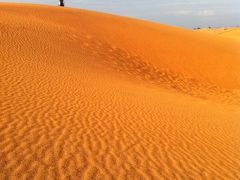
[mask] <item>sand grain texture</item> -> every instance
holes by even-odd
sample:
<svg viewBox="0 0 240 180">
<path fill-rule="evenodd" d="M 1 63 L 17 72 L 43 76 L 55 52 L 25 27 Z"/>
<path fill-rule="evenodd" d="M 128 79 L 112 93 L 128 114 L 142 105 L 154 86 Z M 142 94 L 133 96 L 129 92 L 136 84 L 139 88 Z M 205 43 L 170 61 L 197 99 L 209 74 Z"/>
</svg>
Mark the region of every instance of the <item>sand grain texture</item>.
<svg viewBox="0 0 240 180">
<path fill-rule="evenodd" d="M 0 179 L 193 179 L 240 179 L 240 174 L 240 42 L 231 39 L 137 20 L 75 9 L 33 5 L 5 4 L 1 3 L 0 8 L 0 166 Z"/>
</svg>

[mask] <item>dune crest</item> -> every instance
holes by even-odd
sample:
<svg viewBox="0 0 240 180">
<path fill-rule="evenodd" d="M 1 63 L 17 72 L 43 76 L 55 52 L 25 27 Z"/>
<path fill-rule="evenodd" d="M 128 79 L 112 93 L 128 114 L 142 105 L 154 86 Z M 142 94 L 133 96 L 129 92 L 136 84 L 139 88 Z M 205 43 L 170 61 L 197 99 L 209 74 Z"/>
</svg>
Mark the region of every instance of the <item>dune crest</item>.
<svg viewBox="0 0 240 180">
<path fill-rule="evenodd" d="M 240 42 L 232 39 L 138 20 L 83 10 L 26 4 L 12 4 L 0 3 L 0 165 L 0 179 L 53 179 L 209 179 L 240 179 L 240 50 Z"/>
</svg>

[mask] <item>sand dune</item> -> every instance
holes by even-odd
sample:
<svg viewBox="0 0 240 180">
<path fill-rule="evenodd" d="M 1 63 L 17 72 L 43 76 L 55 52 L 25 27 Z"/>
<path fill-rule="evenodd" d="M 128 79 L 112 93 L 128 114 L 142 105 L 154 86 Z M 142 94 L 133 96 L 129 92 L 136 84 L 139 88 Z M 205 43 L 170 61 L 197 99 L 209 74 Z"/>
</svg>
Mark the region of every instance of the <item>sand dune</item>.
<svg viewBox="0 0 240 180">
<path fill-rule="evenodd" d="M 240 28 L 238 27 L 234 27 L 230 28 L 215 28 L 201 29 L 197 31 L 200 31 L 210 33 L 221 35 L 227 37 L 238 40 L 240 40 Z"/>
<path fill-rule="evenodd" d="M 240 179 L 240 42 L 226 37 L 198 32 L 127 18 L 76 9 L 31 5 L 9 4 L 0 4 L 0 154 L 0 179 L 139 179 Z"/>
</svg>

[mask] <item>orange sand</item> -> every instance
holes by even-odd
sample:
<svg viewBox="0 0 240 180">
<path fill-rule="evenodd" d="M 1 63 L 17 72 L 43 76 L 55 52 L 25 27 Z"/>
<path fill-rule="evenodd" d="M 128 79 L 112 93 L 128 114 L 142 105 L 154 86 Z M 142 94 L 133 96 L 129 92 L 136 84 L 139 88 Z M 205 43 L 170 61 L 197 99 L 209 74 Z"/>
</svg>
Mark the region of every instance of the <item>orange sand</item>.
<svg viewBox="0 0 240 180">
<path fill-rule="evenodd" d="M 166 26 L 133 19 L 75 9 L 34 5 L 0 4 L 0 166 L 0 179 L 130 179 L 240 179 L 240 42 L 221 36 Z"/>
</svg>

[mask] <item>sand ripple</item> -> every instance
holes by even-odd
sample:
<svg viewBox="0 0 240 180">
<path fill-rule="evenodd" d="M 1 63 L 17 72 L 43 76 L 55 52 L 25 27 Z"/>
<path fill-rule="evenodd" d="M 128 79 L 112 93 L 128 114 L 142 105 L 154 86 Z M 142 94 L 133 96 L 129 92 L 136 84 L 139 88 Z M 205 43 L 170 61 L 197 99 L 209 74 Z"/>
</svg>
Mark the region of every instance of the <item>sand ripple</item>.
<svg viewBox="0 0 240 180">
<path fill-rule="evenodd" d="M 0 17 L 0 165 L 0 179 L 240 179 L 240 96 L 239 92 L 240 84 L 240 55 L 237 50 L 238 42 L 208 35 L 120 17 L 72 9 L 43 6 L 1 4 Z"/>
</svg>

